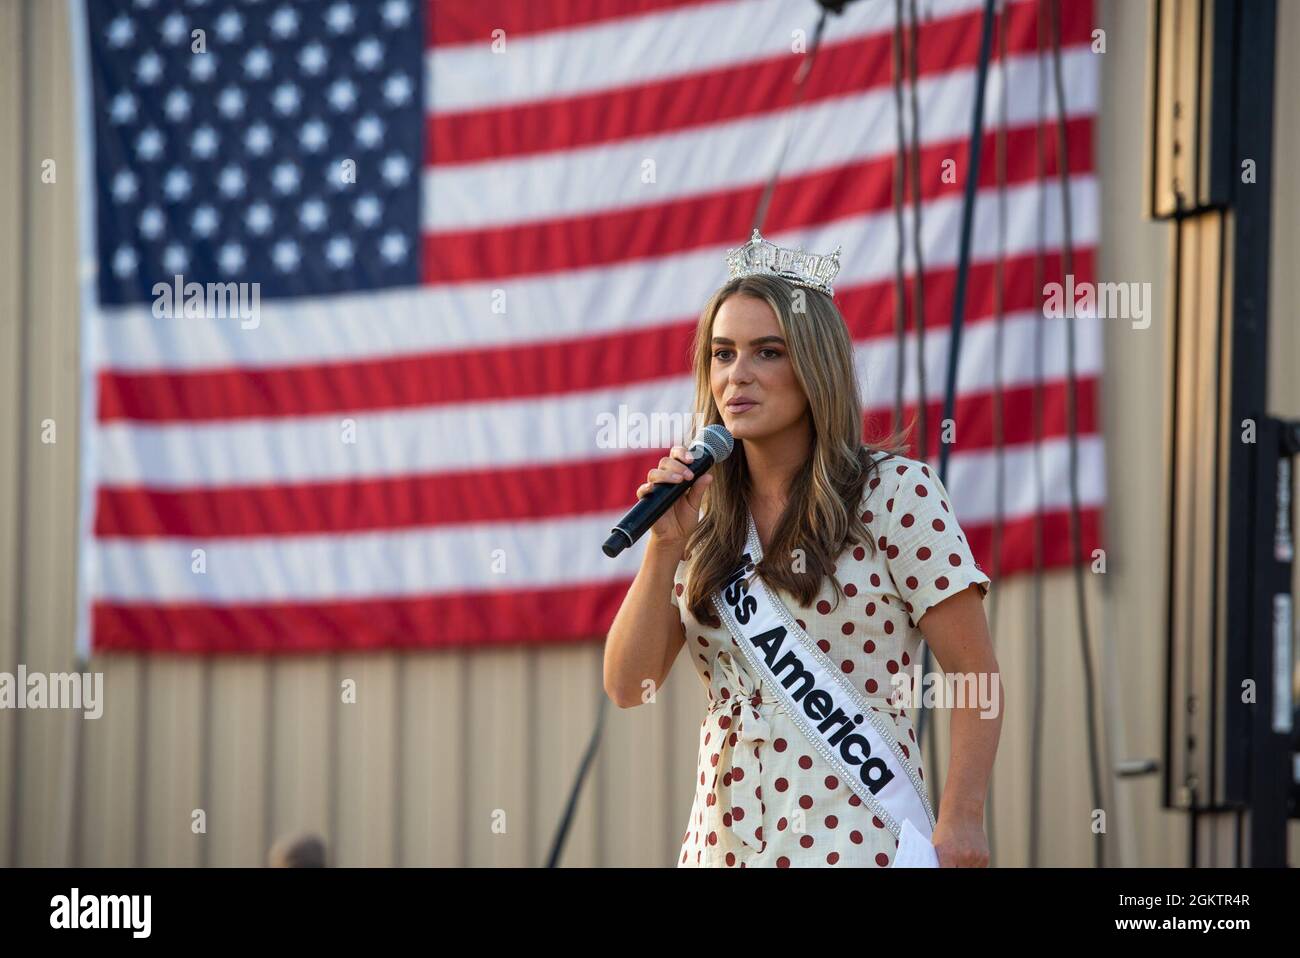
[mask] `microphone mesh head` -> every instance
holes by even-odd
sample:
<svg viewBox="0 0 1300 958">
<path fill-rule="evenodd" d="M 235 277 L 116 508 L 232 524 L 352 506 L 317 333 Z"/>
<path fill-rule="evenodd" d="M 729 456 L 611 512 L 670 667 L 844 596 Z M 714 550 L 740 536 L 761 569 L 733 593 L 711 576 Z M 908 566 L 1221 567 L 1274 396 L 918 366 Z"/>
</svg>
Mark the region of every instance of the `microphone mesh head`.
<svg viewBox="0 0 1300 958">
<path fill-rule="evenodd" d="M 734 439 L 727 429 L 721 425 L 715 424 L 706 427 L 700 431 L 692 445 L 703 445 L 712 456 L 715 463 L 725 460 L 732 452 L 734 448 Z"/>
</svg>

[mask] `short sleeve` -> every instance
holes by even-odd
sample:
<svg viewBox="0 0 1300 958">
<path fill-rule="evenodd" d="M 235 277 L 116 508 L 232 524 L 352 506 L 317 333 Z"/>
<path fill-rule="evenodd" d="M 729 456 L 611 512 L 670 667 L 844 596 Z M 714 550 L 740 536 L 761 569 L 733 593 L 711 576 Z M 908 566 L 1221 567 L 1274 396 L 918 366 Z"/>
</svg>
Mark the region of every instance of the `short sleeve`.
<svg viewBox="0 0 1300 958">
<path fill-rule="evenodd" d="M 972 584 L 978 584 L 982 598 L 988 591 L 991 581 L 975 560 L 953 511 L 949 497 L 937 474 L 926 465 L 913 460 L 903 464 L 889 463 L 884 466 L 886 476 L 892 471 L 898 479 L 897 489 L 886 503 L 888 518 L 883 546 L 887 564 L 899 594 L 906 601 L 913 622 L 918 622 L 933 605 L 964 590 Z"/>
</svg>

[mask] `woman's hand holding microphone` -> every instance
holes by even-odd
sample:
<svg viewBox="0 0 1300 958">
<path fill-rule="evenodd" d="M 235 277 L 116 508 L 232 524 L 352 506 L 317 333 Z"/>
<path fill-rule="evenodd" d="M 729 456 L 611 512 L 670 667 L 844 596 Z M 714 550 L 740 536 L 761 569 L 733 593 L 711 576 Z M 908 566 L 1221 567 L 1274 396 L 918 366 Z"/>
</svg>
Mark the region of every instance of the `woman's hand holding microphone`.
<svg viewBox="0 0 1300 958">
<path fill-rule="evenodd" d="M 675 550 L 679 553 L 684 550 L 687 539 L 697 526 L 704 491 L 713 480 L 712 473 L 704 473 L 650 528 L 650 546 Z M 665 482 L 676 483 L 692 481 L 694 474 L 688 466 L 695 458 L 685 446 L 674 446 L 647 475 L 647 482 L 638 487 L 636 494 L 639 500 L 649 493 L 657 483 Z"/>
</svg>

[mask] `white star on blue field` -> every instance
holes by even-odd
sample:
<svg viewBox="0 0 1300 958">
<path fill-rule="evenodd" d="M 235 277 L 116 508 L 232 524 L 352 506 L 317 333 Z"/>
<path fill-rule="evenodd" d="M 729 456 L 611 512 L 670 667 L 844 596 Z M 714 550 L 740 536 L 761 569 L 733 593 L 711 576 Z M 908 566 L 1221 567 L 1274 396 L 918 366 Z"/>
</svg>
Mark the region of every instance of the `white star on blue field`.
<svg viewBox="0 0 1300 958">
<path fill-rule="evenodd" d="M 420 180 L 425 141 L 423 4 L 402 0 L 86 0 L 95 94 L 95 151 L 100 301 L 109 305 L 149 300 L 153 284 L 183 273 L 187 282 L 260 282 L 262 297 L 303 296 L 419 284 Z M 198 29 L 206 49 L 195 52 Z"/>
</svg>

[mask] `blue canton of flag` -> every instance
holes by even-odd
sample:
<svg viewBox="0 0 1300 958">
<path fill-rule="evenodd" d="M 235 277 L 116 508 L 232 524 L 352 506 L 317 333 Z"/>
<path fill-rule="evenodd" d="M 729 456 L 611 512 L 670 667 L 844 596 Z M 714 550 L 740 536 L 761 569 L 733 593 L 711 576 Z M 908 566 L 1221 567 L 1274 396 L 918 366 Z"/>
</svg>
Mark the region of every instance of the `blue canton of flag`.
<svg viewBox="0 0 1300 958">
<path fill-rule="evenodd" d="M 422 5 L 413 0 L 356 0 L 86 0 L 95 106 L 95 152 L 99 295 L 104 305 L 150 300 L 152 285 L 182 273 L 186 282 L 258 282 L 262 298 L 301 296 L 417 284 L 420 278 L 420 181 L 424 135 L 424 40 Z"/>
</svg>

